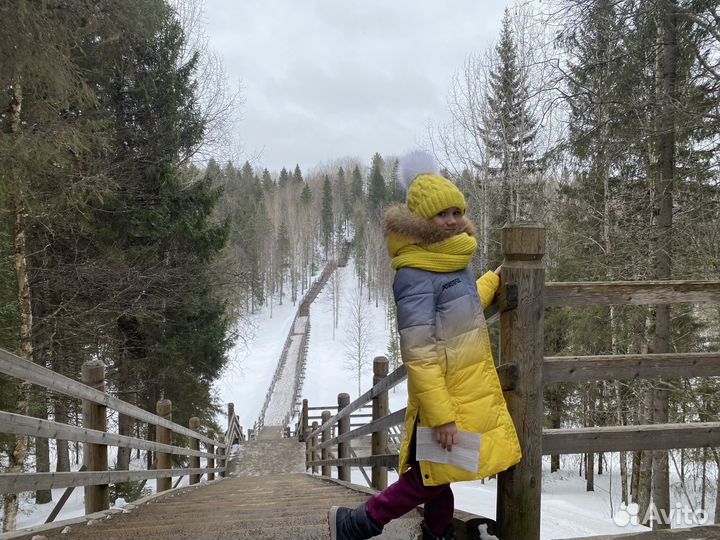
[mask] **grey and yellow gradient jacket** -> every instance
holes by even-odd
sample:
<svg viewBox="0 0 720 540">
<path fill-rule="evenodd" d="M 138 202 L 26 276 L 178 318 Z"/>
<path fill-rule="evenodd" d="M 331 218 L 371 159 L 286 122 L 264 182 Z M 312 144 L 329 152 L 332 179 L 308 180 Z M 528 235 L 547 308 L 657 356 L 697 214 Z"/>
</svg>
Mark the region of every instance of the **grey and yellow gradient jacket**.
<svg viewBox="0 0 720 540">
<path fill-rule="evenodd" d="M 425 485 L 437 485 L 484 478 L 504 470 L 520 461 L 521 452 L 514 426 L 507 409 L 493 360 L 483 310 L 490 304 L 499 285 L 499 277 L 491 271 L 476 280 L 469 266 L 453 271 L 434 271 L 406 265 L 397 269 L 393 285 L 402 358 L 408 373 L 408 402 L 405 422 L 407 431 L 400 450 L 400 473 L 408 469 L 412 435 L 416 425 L 434 427 L 455 421 L 459 430 L 482 434 L 478 474 L 454 466 L 425 461 L 419 462 Z M 385 226 L 389 255 L 396 261 L 399 254 L 425 246 L 433 250 L 446 239 L 432 223 L 413 214 L 403 206 L 396 206 L 386 213 Z M 466 219 L 463 231 L 474 237 L 474 227 Z"/>
</svg>

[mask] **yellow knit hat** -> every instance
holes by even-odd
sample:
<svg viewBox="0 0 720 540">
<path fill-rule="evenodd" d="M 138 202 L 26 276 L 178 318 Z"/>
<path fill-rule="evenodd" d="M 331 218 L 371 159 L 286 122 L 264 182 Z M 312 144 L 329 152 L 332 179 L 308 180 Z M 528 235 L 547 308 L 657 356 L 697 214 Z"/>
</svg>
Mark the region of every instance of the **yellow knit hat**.
<svg viewBox="0 0 720 540">
<path fill-rule="evenodd" d="M 465 199 L 461 191 L 450 181 L 439 174 L 435 160 L 430 154 L 422 151 L 415 151 L 407 154 L 401 158 L 398 164 L 398 171 L 400 180 L 407 189 L 406 203 L 410 211 L 426 219 L 430 219 L 447 208 L 456 207 L 464 214 L 466 209 Z"/>
<path fill-rule="evenodd" d="M 430 219 L 447 208 L 456 207 L 464 214 L 466 209 L 465 199 L 461 191 L 449 180 L 439 175 L 425 173 L 416 176 L 410 185 L 407 194 L 407 205 L 410 211 L 426 219 Z"/>
<path fill-rule="evenodd" d="M 407 195 L 407 205 L 411 212 L 426 219 L 432 218 L 447 208 L 457 207 L 465 215 L 465 198 L 460 190 L 450 180 L 436 174 L 419 174 L 413 181 Z"/>
</svg>

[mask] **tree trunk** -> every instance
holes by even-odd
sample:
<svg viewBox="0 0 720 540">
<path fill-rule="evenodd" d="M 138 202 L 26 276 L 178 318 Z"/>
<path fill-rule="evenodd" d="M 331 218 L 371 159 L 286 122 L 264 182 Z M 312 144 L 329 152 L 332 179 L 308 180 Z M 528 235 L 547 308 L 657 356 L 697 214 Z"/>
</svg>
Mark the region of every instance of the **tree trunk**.
<svg viewBox="0 0 720 540">
<path fill-rule="evenodd" d="M 38 473 L 43 472 L 50 472 L 50 456 L 49 439 L 44 437 L 37 437 L 35 440 L 36 462 L 36 470 Z M 35 416 L 44 420 L 48 420 L 47 400 L 46 393 L 43 389 L 35 395 L 34 399 L 39 407 L 38 412 Z M 44 490 L 37 490 L 35 493 L 35 502 L 39 504 L 45 504 L 52 501 L 52 492 L 49 488 Z"/>
<path fill-rule="evenodd" d="M 68 441 L 57 439 L 56 444 L 57 459 L 56 468 L 56 472 L 70 472 L 70 458 Z M 62 424 L 68 424 L 69 418 L 67 411 L 67 404 L 62 398 L 58 397 L 55 402 L 54 410 L 55 414 L 55 421 Z"/>
<path fill-rule="evenodd" d="M 585 425 L 589 427 L 595 426 L 596 398 L 596 388 L 595 383 L 590 383 L 588 387 L 587 406 L 588 413 Z M 585 469 L 586 479 L 586 491 L 594 491 L 594 475 L 595 471 L 594 462 L 594 453 L 590 452 L 586 455 L 586 465 Z"/>
<path fill-rule="evenodd" d="M 621 489 L 621 502 L 625 504 L 629 504 L 628 489 L 627 452 L 622 451 L 619 454 L 620 475 Z M 617 421 L 619 426 L 626 425 L 625 418 L 622 407 L 624 402 L 622 389 L 620 381 L 616 380 L 614 381 Z M 611 308 L 611 321 L 613 317 L 613 311 Z"/>
<path fill-rule="evenodd" d="M 659 280 L 667 280 L 671 278 L 672 263 L 671 256 L 673 196 L 675 164 L 675 109 L 677 69 L 677 47 L 676 24 L 677 11 L 676 0 L 663 0 L 657 14 L 658 38 L 658 53 L 656 71 L 657 126 L 657 175 L 655 209 L 656 214 L 655 277 Z M 653 462 L 653 502 L 660 515 L 669 515 L 670 507 L 668 450 L 654 451 Z M 670 305 L 656 306 L 655 329 L 652 344 L 652 353 L 669 353 L 670 333 Z M 653 423 L 668 423 L 669 394 L 667 383 L 661 379 L 655 389 Z M 658 523 L 656 529 L 670 528 L 670 523 Z"/>
<path fill-rule="evenodd" d="M 32 327 L 32 315 L 31 300 L 26 263 L 27 259 L 26 252 L 25 221 L 26 213 L 22 196 L 23 192 L 19 184 L 19 180 L 15 177 L 16 184 L 15 205 L 15 229 L 14 233 L 15 265 L 18 297 L 18 308 L 20 324 L 20 356 L 28 362 L 33 362 Z M 17 474 L 23 471 L 28 450 L 29 436 L 20 436 L 15 438 L 14 446 L 9 458 L 9 466 L 7 472 L 11 474 Z M 10 136 L 16 136 L 19 132 L 21 122 L 22 96 L 22 85 L 16 82 L 9 107 L 9 120 Z M 4 507 L 3 530 L 7 532 L 16 529 L 18 505 L 18 499 L 17 494 L 4 494 Z M 30 383 L 20 382 L 16 412 L 22 415 L 28 415 L 29 407 Z"/>
<path fill-rule="evenodd" d="M 559 429 L 561 426 L 561 419 L 562 399 L 560 389 L 557 385 L 553 385 L 545 389 L 550 408 L 550 428 L 555 429 Z M 560 469 L 560 454 L 556 454 L 551 456 L 551 472 L 554 472 Z"/>
<path fill-rule="evenodd" d="M 70 472 L 70 458 L 69 445 L 68 441 L 57 439 L 56 444 L 57 461 L 56 464 L 56 472 Z M 52 401 L 52 408 L 56 422 L 66 425 L 69 423 L 69 413 L 68 415 L 69 405 L 68 400 L 63 396 L 59 395 L 55 395 Z M 56 373 L 65 374 L 67 370 L 65 364 L 65 359 L 61 351 L 56 347 L 51 358 L 53 363 L 52 368 Z"/>
<path fill-rule="evenodd" d="M 127 351 L 122 351 L 120 361 L 118 368 L 118 390 L 120 394 L 125 401 L 131 402 L 128 392 L 130 385 L 130 380 L 128 362 L 126 357 Z M 132 449 L 128 447 L 118 447 L 117 462 L 117 470 L 129 470 Z M 126 436 L 133 436 L 133 425 L 132 418 L 119 412 L 118 417 L 118 434 Z"/>
<path fill-rule="evenodd" d="M 595 455 L 592 451 L 586 454 L 586 458 L 587 464 L 585 469 L 586 471 L 586 491 L 594 491 L 594 461 Z"/>
<path fill-rule="evenodd" d="M 637 503 L 639 507 L 639 511 L 638 515 L 642 524 L 647 526 L 648 524 L 643 521 L 650 504 L 651 494 L 652 468 L 652 452 L 648 451 L 642 451 L 640 459 L 638 477 Z M 643 398 L 640 406 L 642 412 L 639 423 L 652 423 L 653 403 L 653 390 L 651 386 L 646 385 L 643 389 Z"/>
<path fill-rule="evenodd" d="M 642 458 L 642 451 L 634 451 L 632 454 L 632 466 L 630 484 L 630 500 L 637 503 L 639 499 L 639 494 L 640 478 L 639 474 L 640 470 L 640 466 Z"/>
<path fill-rule="evenodd" d="M 720 524 L 720 482 L 716 482 L 716 490 L 714 518 L 714 524 Z M 716 470 L 720 470 L 720 456 L 715 449 L 712 449 L 713 454 L 715 461 L 716 466 Z"/>
</svg>

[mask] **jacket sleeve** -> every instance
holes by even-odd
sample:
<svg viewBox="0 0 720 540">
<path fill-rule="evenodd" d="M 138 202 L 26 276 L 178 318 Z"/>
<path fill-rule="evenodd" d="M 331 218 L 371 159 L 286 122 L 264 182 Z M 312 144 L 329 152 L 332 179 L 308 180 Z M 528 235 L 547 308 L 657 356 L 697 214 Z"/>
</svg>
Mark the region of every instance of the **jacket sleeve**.
<svg viewBox="0 0 720 540">
<path fill-rule="evenodd" d="M 416 274 L 411 281 L 399 286 L 396 290 L 397 315 L 402 357 L 408 373 L 408 394 L 418 402 L 422 424 L 433 428 L 456 420 L 455 415 L 445 381 L 445 363 L 437 344 L 436 333 L 435 292 L 431 279 L 416 279 Z"/>
<path fill-rule="evenodd" d="M 492 302 L 500 283 L 500 278 L 493 271 L 488 271 L 476 281 L 477 288 L 481 301 L 483 310 L 487 308 Z"/>
</svg>

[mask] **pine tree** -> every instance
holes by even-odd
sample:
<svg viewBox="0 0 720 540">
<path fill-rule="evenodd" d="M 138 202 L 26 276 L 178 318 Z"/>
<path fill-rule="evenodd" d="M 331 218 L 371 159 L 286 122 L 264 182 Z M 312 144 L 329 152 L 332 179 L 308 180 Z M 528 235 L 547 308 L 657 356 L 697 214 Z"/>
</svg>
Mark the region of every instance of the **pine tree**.
<svg viewBox="0 0 720 540">
<path fill-rule="evenodd" d="M 285 282 L 286 271 L 290 269 L 291 248 L 290 235 L 285 220 L 282 220 L 278 229 L 276 246 L 279 276 L 278 274 L 279 292 L 279 302 L 282 306 L 284 284 Z"/>
<path fill-rule="evenodd" d="M 390 181 L 387 186 L 386 197 L 387 204 L 397 204 L 405 202 L 405 192 L 400 183 L 398 175 L 399 160 L 394 160 Z"/>
<path fill-rule="evenodd" d="M 280 172 L 278 180 L 278 186 L 280 190 L 282 190 L 286 188 L 289 183 L 289 176 L 288 172 L 285 167 L 283 167 Z"/>
<path fill-rule="evenodd" d="M 275 185 L 271 176 L 267 168 L 264 168 L 262 174 L 262 186 L 265 192 L 269 194 L 273 192 Z"/>
<path fill-rule="evenodd" d="M 302 191 L 300 197 L 300 201 L 306 206 L 310 204 L 312 200 L 312 192 L 308 184 L 304 182 Z"/>
<path fill-rule="evenodd" d="M 332 186 L 331 185 L 329 176 L 325 175 L 323 186 L 322 206 L 321 211 L 322 235 L 325 258 L 327 259 L 330 245 L 333 241 L 334 225 L 333 202 Z"/>
<path fill-rule="evenodd" d="M 304 181 L 301 171 L 301 170 L 298 164 L 296 164 L 293 174 L 293 181 L 295 185 L 300 185 L 305 182 Z"/>
<path fill-rule="evenodd" d="M 353 169 L 352 173 L 351 182 L 351 204 L 354 205 L 363 202 L 364 198 L 363 181 L 362 175 L 359 166 L 356 165 Z"/>
<path fill-rule="evenodd" d="M 335 185 L 335 195 L 334 199 L 335 203 L 335 214 L 340 222 L 340 229 L 345 230 L 351 214 L 351 210 L 350 193 L 345 176 L 345 172 L 343 167 L 339 167 Z"/>
<path fill-rule="evenodd" d="M 382 170 L 384 166 L 384 161 L 379 153 L 375 153 L 372 159 L 372 164 L 368 184 L 368 208 L 371 215 L 378 219 L 381 215 L 386 202 L 386 189 L 385 180 L 382 174 Z"/>
<path fill-rule="evenodd" d="M 533 148 L 537 130 L 537 121 L 530 112 L 528 104 L 529 90 L 525 75 L 519 66 L 516 46 L 511 26 L 512 20 L 507 8 L 503 19 L 499 43 L 495 50 L 497 64 L 491 72 L 487 92 L 488 109 L 485 115 L 481 132 L 494 171 L 501 183 L 503 196 L 499 219 L 499 226 L 508 221 L 514 221 L 522 216 L 520 183 L 525 175 L 536 167 Z"/>
</svg>

